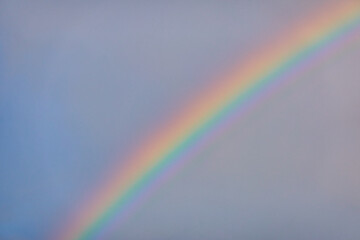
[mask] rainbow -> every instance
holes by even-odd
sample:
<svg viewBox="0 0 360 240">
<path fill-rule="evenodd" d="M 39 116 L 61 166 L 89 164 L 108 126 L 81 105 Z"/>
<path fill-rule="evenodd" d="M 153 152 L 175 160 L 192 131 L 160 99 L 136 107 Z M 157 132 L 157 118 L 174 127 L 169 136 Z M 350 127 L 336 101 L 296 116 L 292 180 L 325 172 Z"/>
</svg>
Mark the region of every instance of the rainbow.
<svg viewBox="0 0 360 240">
<path fill-rule="evenodd" d="M 262 100 L 280 86 L 287 84 L 336 53 L 340 52 L 350 45 L 360 40 L 360 1 L 341 1 L 342 3 L 323 9 L 299 24 L 294 26 L 266 47 L 253 54 L 231 72 L 219 78 L 200 95 L 188 103 L 185 109 L 168 121 L 160 130 L 149 136 L 129 158 L 122 164 L 113 168 L 113 171 L 94 195 L 65 227 L 56 238 L 61 240 L 100 239 L 102 235 L 110 229 L 112 224 L 122 222 L 136 206 L 147 198 L 149 194 L 165 180 L 180 168 L 210 141 L 236 121 L 248 109 L 253 105 Z"/>
</svg>

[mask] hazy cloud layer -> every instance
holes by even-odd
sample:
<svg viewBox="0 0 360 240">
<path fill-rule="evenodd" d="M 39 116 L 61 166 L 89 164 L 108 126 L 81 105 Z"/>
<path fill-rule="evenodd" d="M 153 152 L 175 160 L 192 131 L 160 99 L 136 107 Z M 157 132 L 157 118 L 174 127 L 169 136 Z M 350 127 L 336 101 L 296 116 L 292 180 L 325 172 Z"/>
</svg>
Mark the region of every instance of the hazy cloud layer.
<svg viewBox="0 0 360 240">
<path fill-rule="evenodd" d="M 139 142 L 202 90 L 219 74 L 261 46 L 269 44 L 269 40 L 293 24 L 307 18 L 311 12 L 334 1 L 299 1 L 295 0 L 257 1 L 181 1 L 169 3 L 133 3 L 129 1 L 9 1 L 0 3 L 0 239 L 47 239 L 49 235 L 60 227 L 113 165 L 138 146 Z M 257 107 L 202 152 L 181 172 L 159 190 L 128 222 L 112 235 L 113 239 L 141 240 L 168 239 L 360 239 L 360 193 L 358 189 L 359 177 L 360 108 L 359 79 L 360 46 L 358 42 L 342 54 L 320 66 L 311 74 L 288 86 Z"/>
</svg>

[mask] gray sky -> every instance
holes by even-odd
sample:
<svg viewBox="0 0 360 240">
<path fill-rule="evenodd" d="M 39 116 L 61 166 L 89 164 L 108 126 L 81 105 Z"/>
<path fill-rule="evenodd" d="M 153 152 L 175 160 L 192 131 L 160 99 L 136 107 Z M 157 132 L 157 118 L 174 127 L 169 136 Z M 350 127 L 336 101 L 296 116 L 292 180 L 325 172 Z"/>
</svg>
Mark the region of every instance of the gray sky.
<svg viewBox="0 0 360 240">
<path fill-rule="evenodd" d="M 306 17 L 314 10 L 333 1 L 322 0 L 228 1 L 181 1 L 169 3 L 138 3 L 107 1 L 5 1 L 0 4 L 0 239 L 47 239 L 50 233 L 62 226 L 111 167 L 136 147 L 143 137 L 176 112 L 190 98 L 200 93 L 214 77 L 261 46 L 267 46 L 273 36 Z M 176 239 L 360 239 L 359 147 L 360 139 L 360 85 L 359 78 L 360 46 L 358 42 L 348 51 L 318 67 L 312 73 L 279 91 L 265 102 L 259 105 L 201 152 L 189 165 L 163 186 L 121 227 L 108 238 L 133 240 Z"/>
</svg>

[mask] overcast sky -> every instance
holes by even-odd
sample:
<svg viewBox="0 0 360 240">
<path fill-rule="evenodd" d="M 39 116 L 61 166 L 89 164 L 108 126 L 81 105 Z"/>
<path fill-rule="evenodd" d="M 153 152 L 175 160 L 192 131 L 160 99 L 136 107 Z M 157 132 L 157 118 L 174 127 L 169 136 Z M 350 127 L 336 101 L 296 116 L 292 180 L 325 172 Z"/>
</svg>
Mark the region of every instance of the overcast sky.
<svg viewBox="0 0 360 240">
<path fill-rule="evenodd" d="M 0 7 L 0 239 L 19 239 L 42 240 L 61 228 L 70 216 L 112 167 L 138 146 L 143 137 L 179 110 L 189 98 L 201 93 L 216 76 L 261 47 L 271 44 L 269 40 L 293 24 L 305 19 L 315 10 L 334 2 L 329 0 L 179 1 L 149 3 L 152 1 L 80 1 L 2 0 Z M 360 238 L 360 91 L 360 43 L 355 43 L 339 55 L 318 66 L 311 73 L 282 89 L 252 110 L 195 157 L 185 168 L 160 188 L 125 224 L 109 235 L 109 239 L 143 240 L 252 239 L 306 239 L 353 240 Z"/>
</svg>

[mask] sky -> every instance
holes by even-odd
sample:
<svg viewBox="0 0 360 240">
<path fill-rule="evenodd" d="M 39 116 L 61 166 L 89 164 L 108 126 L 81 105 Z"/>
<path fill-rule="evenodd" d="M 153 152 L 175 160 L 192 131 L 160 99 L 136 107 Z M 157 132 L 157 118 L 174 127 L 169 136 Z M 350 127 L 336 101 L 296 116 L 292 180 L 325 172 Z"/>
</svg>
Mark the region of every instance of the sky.
<svg viewBox="0 0 360 240">
<path fill-rule="evenodd" d="M 52 234 L 62 228 L 113 166 L 124 160 L 125 156 L 136 150 L 143 138 L 183 108 L 189 99 L 200 94 L 215 78 L 258 49 L 269 45 L 272 38 L 295 24 L 304 20 L 316 9 L 323 9 L 334 0 L 177 1 L 82 1 L 2 0 L 0 7 L 0 239 L 35 240 L 51 239 Z M 318 66 L 310 73 L 282 89 L 252 110 L 206 147 L 179 172 L 157 190 L 125 223 L 109 235 L 107 239 L 145 240 L 191 239 L 243 239 L 247 240 L 268 239 L 334 239 L 353 240 L 360 238 L 360 165 L 359 161 L 360 151 L 360 67 L 360 43 L 356 43 L 341 54 Z"/>
</svg>

